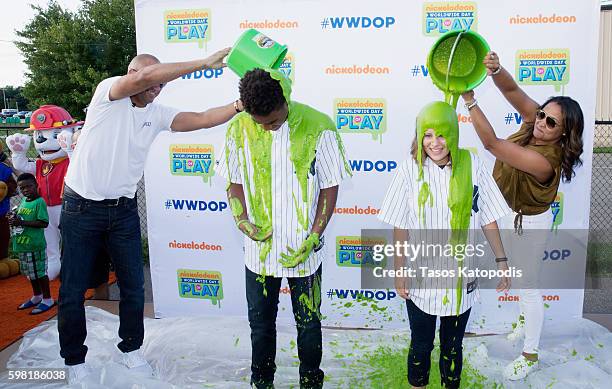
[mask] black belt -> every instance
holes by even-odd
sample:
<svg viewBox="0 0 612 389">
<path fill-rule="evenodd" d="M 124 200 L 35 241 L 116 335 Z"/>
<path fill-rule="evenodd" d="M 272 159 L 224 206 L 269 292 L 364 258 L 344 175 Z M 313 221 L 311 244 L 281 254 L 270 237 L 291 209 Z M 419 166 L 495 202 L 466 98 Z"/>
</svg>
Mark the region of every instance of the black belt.
<svg viewBox="0 0 612 389">
<path fill-rule="evenodd" d="M 64 187 L 64 195 L 77 199 L 84 201 L 93 205 L 107 206 L 111 207 L 126 204 L 135 200 L 135 198 L 122 197 L 114 199 L 93 200 L 89 199 L 83 197 L 66 185 Z"/>
</svg>

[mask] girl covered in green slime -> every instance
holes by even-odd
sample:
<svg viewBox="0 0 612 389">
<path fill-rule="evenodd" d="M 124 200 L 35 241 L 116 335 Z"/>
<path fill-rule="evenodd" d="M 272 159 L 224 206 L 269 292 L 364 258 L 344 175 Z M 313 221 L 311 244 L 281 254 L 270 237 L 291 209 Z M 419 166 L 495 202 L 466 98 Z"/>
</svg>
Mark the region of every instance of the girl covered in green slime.
<svg viewBox="0 0 612 389">
<path fill-rule="evenodd" d="M 420 256 L 407 259 L 403 252 L 395 252 L 395 269 L 399 271 L 394 279 L 397 292 L 406 301 L 411 331 L 411 341 L 408 356 L 408 381 L 415 389 L 429 384 L 429 373 L 437 316 L 440 316 L 440 373 L 443 387 L 459 388 L 462 366 L 462 341 L 472 305 L 479 296 L 477 277 L 472 275 L 462 276 L 462 270 L 477 268 L 478 252 L 467 248 L 478 242 L 475 230 L 481 227 L 496 257 L 505 257 L 496 221 L 510 212 L 494 181 L 479 158 L 467 150 L 458 147 L 458 123 L 456 111 L 446 102 L 434 102 L 425 106 L 418 115 L 416 122 L 416 132 L 411 151 L 411 157 L 402 163 L 390 185 L 381 208 L 380 219 L 394 227 L 394 246 L 433 246 L 433 254 L 422 251 Z M 499 291 L 509 289 L 509 277 L 502 277 L 497 287 Z M 508 270 L 507 262 L 497 262 L 497 270 Z M 416 279 L 412 280 L 405 269 L 416 269 Z M 445 275 L 430 272 L 445 270 Z"/>
</svg>

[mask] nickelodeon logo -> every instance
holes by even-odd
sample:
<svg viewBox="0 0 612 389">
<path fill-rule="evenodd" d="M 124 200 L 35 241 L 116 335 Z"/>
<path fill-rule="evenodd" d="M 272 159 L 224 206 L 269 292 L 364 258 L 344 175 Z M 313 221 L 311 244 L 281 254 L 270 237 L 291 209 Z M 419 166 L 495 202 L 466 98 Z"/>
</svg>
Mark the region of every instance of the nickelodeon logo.
<svg viewBox="0 0 612 389">
<path fill-rule="evenodd" d="M 213 251 L 222 251 L 223 249 L 222 245 L 209 244 L 205 242 L 193 242 L 195 241 L 187 242 L 178 242 L 174 240 L 168 243 L 168 247 L 172 249 L 186 249 L 190 250 Z"/>
<path fill-rule="evenodd" d="M 382 143 L 382 134 L 386 132 L 387 126 L 386 115 L 387 117 L 387 109 L 386 100 L 381 98 L 340 98 L 334 100 L 334 120 L 338 131 L 344 133 L 354 133 L 352 134 L 362 133 L 371 134 L 374 140 L 379 139 Z"/>
<path fill-rule="evenodd" d="M 282 21 L 279 19 L 272 21 L 266 19 L 262 21 L 253 21 L 245 20 L 239 23 L 239 28 L 243 30 L 248 29 L 296 29 L 300 27 L 298 21 L 290 21 L 292 20 Z"/>
<path fill-rule="evenodd" d="M 558 87 L 565 85 L 569 82 L 569 71 L 570 53 L 568 49 L 531 49 L 529 50 L 517 50 L 515 58 L 515 66 L 517 83 L 525 85 L 553 85 Z"/>
<path fill-rule="evenodd" d="M 223 293 L 222 276 L 220 272 L 203 270 L 179 269 L 177 271 L 177 278 L 179 290 L 179 296 L 182 298 L 203 299 L 211 301 L 213 305 L 217 305 L 218 302 L 223 299 Z"/>
<path fill-rule="evenodd" d="M 209 9 L 191 9 L 189 10 L 169 10 L 164 12 L 164 20 L 165 42 L 170 43 L 186 43 L 197 42 L 201 48 L 204 42 L 210 41 L 210 25 L 211 13 Z"/>
<path fill-rule="evenodd" d="M 380 209 L 374 208 L 370 206 L 366 208 L 359 207 L 355 205 L 354 207 L 339 207 L 334 209 L 334 214 L 353 215 L 376 215 L 380 213 Z"/>
<path fill-rule="evenodd" d="M 363 238 L 359 236 L 336 236 L 336 261 L 338 266 L 343 267 L 379 266 L 384 266 L 379 263 L 376 263 L 373 258 L 373 246 L 387 244 L 387 239 L 380 237 L 373 237 Z"/>
<path fill-rule="evenodd" d="M 170 171 L 172 175 L 181 176 L 200 176 L 206 183 L 214 174 L 214 164 L 212 163 L 214 159 L 214 146 L 207 144 L 171 144 L 169 148 L 170 166 Z"/>
<path fill-rule="evenodd" d="M 355 65 L 343 66 L 338 66 L 332 65 L 329 67 L 325 68 L 325 75 L 373 75 L 390 74 L 390 70 L 387 66 L 379 67 L 381 66 L 361 65 Z"/>
<path fill-rule="evenodd" d="M 520 296 L 516 295 L 510 295 L 506 294 L 498 297 L 498 301 L 501 302 L 519 302 L 520 300 Z M 543 295 L 542 297 L 543 301 L 560 301 L 560 296 L 558 295 Z"/>
<path fill-rule="evenodd" d="M 472 123 L 472 120 L 470 116 L 463 115 L 459 113 L 457 116 L 458 118 L 458 122 L 461 123 Z"/>
<path fill-rule="evenodd" d="M 472 30 L 476 31 L 477 27 L 477 4 L 474 2 L 427 2 L 423 4 L 422 18 L 423 22 L 423 34 L 427 36 L 436 36 L 444 34 L 450 31 L 461 30 Z"/>
<path fill-rule="evenodd" d="M 517 14 L 515 17 L 510 17 L 509 24 L 557 24 L 576 23 L 577 19 L 575 15 L 568 16 L 564 16 L 553 14 L 549 16 L 543 16 L 541 13 L 537 16 L 522 16 Z"/>
</svg>

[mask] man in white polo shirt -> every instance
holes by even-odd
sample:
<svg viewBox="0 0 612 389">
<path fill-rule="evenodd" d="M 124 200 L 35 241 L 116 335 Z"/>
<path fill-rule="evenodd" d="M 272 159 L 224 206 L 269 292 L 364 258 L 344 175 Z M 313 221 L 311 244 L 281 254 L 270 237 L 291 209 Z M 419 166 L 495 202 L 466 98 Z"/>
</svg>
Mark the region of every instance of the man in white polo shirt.
<svg viewBox="0 0 612 389">
<path fill-rule="evenodd" d="M 160 63 L 158 59 L 148 54 L 137 55 L 131 62 L 126 75 L 104 79 L 97 87 L 87 111 L 86 120 L 66 176 L 62 211 L 60 224 L 63 246 L 58 318 L 60 353 L 69 369 L 69 382 L 78 382 L 92 370 L 84 363 L 87 349 L 84 343 L 87 334 L 84 305 L 84 294 L 90 283 L 97 254 L 106 248 L 112 259 L 120 288 L 119 333 L 121 340 L 117 347 L 122 351 L 123 363 L 128 367 L 151 372 L 150 367 L 140 351 L 144 336 L 143 316 L 144 300 L 144 283 L 140 223 L 136 198 L 137 184 L 143 174 L 145 161 L 150 145 L 159 132 L 167 130 L 178 131 L 189 131 L 216 126 L 230 120 L 239 110 L 241 105 L 239 101 L 202 112 L 185 112 L 153 102 L 166 83 L 197 70 L 222 68 L 229 49 L 223 49 L 204 59 L 175 63 Z"/>
</svg>

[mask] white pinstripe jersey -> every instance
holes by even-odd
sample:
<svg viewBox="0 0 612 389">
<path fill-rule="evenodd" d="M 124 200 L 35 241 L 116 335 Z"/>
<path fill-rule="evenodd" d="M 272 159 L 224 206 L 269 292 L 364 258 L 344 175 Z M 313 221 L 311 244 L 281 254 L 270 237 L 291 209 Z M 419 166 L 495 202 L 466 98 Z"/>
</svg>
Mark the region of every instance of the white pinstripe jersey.
<svg viewBox="0 0 612 389">
<path fill-rule="evenodd" d="M 308 175 L 308 183 L 309 205 L 302 202 L 302 192 L 290 156 L 289 128 L 286 121 L 277 131 L 272 131 L 271 173 L 272 193 L 272 248 L 264 262 L 259 261 L 260 244 L 245 236 L 245 260 L 247 268 L 255 273 L 279 277 L 303 277 L 313 274 L 319 267 L 323 259 L 323 250 L 316 253 L 312 252 L 307 261 L 293 268 L 285 268 L 278 261 L 281 253 L 287 253 L 287 246 L 295 249 L 299 248 L 311 229 L 316 213 L 318 197 L 320 190 L 338 185 L 347 175 L 344 169 L 345 163 L 339 149 L 335 133 L 329 130 L 322 132 L 316 147 L 315 159 Z M 245 162 L 249 176 L 248 184 L 253 185 L 253 170 L 248 143 L 245 139 L 245 151 L 244 158 L 237 150 L 233 140 L 229 139 L 219 162 L 218 174 L 230 179 L 232 183 L 244 185 L 242 174 Z M 309 216 L 309 228 L 305 231 L 299 223 L 296 207 L 301 207 Z M 247 211 L 251 215 L 251 205 L 246 195 Z M 225 154 L 228 154 L 227 164 Z"/>
<path fill-rule="evenodd" d="M 418 163 L 411 158 L 402 163 L 388 189 L 379 215 L 379 219 L 397 228 L 408 229 L 411 243 L 439 241 L 450 228 L 451 211 L 447 203 L 451 173 L 451 164 L 441 168 L 428 158 L 423 161 L 424 180 L 429 183 L 434 203 L 426 202 L 424 209 L 424 220 L 420 221 L 418 215 L 418 196 L 421 183 L 418 179 Z M 469 235 L 467 243 L 474 245 L 480 243 L 475 232 L 481 227 L 499 219 L 511 212 L 492 176 L 478 156 L 470 152 L 472 164 L 473 201 Z M 419 280 L 410 279 L 409 293 L 412 301 L 423 311 L 431 315 L 448 316 L 457 314 L 456 279 L 426 277 Z M 473 278 L 464 278 L 459 313 L 466 312 L 479 296 L 477 285 Z M 441 256 L 417 259 L 418 265 L 432 269 L 457 269 L 457 261 L 451 257 Z M 477 260 L 492 260 L 492 258 L 478 258 L 474 257 L 465 257 L 463 265 L 472 269 L 478 264 Z M 468 292 L 468 285 L 476 287 Z"/>
</svg>

